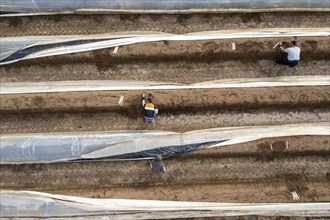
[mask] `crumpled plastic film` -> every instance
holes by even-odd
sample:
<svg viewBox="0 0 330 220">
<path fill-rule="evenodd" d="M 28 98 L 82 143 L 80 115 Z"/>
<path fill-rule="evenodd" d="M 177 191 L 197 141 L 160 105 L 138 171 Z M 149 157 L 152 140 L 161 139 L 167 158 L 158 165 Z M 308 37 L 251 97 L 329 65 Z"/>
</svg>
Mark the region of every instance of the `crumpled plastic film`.
<svg viewBox="0 0 330 220">
<path fill-rule="evenodd" d="M 0 196 L 0 202 L 1 206 L 0 213 L 0 217 L 75 217 L 79 216 L 84 217 L 97 215 L 98 217 L 105 215 L 113 219 L 152 219 L 176 217 L 184 218 L 191 217 L 242 216 L 252 215 L 271 216 L 322 217 L 329 216 L 330 212 L 330 203 L 326 202 L 312 203 L 219 203 L 197 202 L 162 201 L 154 200 L 109 199 L 96 199 L 70 196 L 66 196 L 30 191 L 18 191 L 2 190 Z"/>
<path fill-rule="evenodd" d="M 275 0 L 270 1 L 264 0 L 206 0 L 164 0 L 160 1 L 140 0 L 94 0 L 92 1 L 78 0 L 2 0 L 0 5 L 1 7 L 1 16 L 20 16 L 29 15 L 52 14 L 77 13 L 161 13 L 178 13 L 183 12 L 187 13 L 210 12 L 250 12 L 273 11 L 326 11 L 329 6 L 329 2 L 326 0 Z"/>
<path fill-rule="evenodd" d="M 217 31 L 213 31 L 197 32 L 179 35 L 160 32 L 137 32 L 115 33 L 108 34 L 86 35 L 51 36 L 35 36 L 13 37 L 7 37 L 1 38 L 0 57 L 0 65 L 8 64 L 22 60 L 65 54 L 89 51 L 106 48 L 115 47 L 139 43 L 161 41 L 180 41 L 201 40 L 224 39 L 251 38 L 287 37 L 291 37 L 314 36 L 314 37 L 329 36 L 330 34 L 329 28 L 266 28 L 264 29 L 225 30 Z"/>
<path fill-rule="evenodd" d="M 29 134 L 16 134 L 8 135 L 4 134 L 0 136 L 1 157 L 0 164 L 7 164 L 36 163 L 51 163 L 63 161 L 82 160 L 86 159 L 91 160 L 101 159 L 114 160 L 127 160 L 150 159 L 154 157 L 158 154 L 162 154 L 165 157 L 170 157 L 206 148 L 216 147 L 247 142 L 264 138 L 305 135 L 329 135 L 330 125 L 326 123 L 298 124 L 262 126 L 252 126 L 220 128 L 193 131 L 182 133 L 159 131 L 126 131 L 104 132 L 61 133 Z"/>
</svg>

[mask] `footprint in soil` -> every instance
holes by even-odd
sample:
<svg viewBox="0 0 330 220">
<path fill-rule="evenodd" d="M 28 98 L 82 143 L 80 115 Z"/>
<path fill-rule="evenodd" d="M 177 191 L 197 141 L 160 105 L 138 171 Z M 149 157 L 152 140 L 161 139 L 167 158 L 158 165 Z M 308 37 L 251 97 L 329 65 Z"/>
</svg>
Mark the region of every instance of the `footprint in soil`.
<svg viewBox="0 0 330 220">
<path fill-rule="evenodd" d="M 63 16 L 52 16 L 48 18 L 50 19 L 48 20 L 56 22 L 57 23 L 62 21 L 63 20 Z"/>
<path fill-rule="evenodd" d="M 205 54 L 214 54 L 219 47 L 220 46 L 215 43 L 215 42 L 211 41 L 213 42 L 204 43 L 202 47 L 202 52 Z"/>
<path fill-rule="evenodd" d="M 265 153 L 269 153 L 271 152 L 271 148 L 269 143 L 267 141 L 266 143 L 262 143 L 257 145 L 257 148 L 258 152 Z"/>
<path fill-rule="evenodd" d="M 191 15 L 185 14 L 181 15 L 178 15 L 177 18 L 177 22 L 182 25 L 186 25 L 187 21 L 190 19 Z"/>
<path fill-rule="evenodd" d="M 44 104 L 46 103 L 44 98 L 40 96 L 37 96 L 33 98 L 31 102 L 32 106 L 36 106 L 36 107 L 40 108 L 46 105 Z"/>
<path fill-rule="evenodd" d="M 22 20 L 23 19 L 18 17 L 15 17 L 11 18 L 5 18 L 7 19 L 10 26 L 15 27 L 21 26 L 23 22 Z"/>
<path fill-rule="evenodd" d="M 256 19 L 260 20 L 260 16 L 256 16 L 256 14 L 250 13 L 245 13 L 247 14 L 243 14 L 242 19 L 242 21 L 243 23 L 247 23 L 254 20 L 254 18 L 258 18 Z"/>
<path fill-rule="evenodd" d="M 318 43 L 317 41 L 307 40 L 308 41 L 304 41 L 301 45 L 301 46 L 303 49 L 307 49 L 316 50 L 318 47 Z"/>
<path fill-rule="evenodd" d="M 99 72 L 105 71 L 106 70 L 112 67 L 114 67 L 113 61 L 112 59 L 112 55 L 108 52 L 110 51 L 104 50 L 97 50 L 92 52 L 94 60 L 95 60 L 95 64 Z"/>
<path fill-rule="evenodd" d="M 278 142 L 274 142 L 272 145 L 273 149 L 273 151 L 278 152 L 284 152 L 282 151 L 286 150 L 287 146 L 287 142 L 283 141 L 276 141 Z"/>
<path fill-rule="evenodd" d="M 163 43 L 165 46 L 169 46 L 170 42 L 166 40 L 164 40 Z"/>
<path fill-rule="evenodd" d="M 138 22 L 138 18 L 139 19 L 141 15 L 135 14 L 136 15 L 123 14 L 125 15 L 120 15 L 120 20 L 125 21 L 134 22 Z"/>
<path fill-rule="evenodd" d="M 257 145 L 258 152 L 265 153 L 270 153 L 274 154 L 277 153 L 281 153 L 286 150 L 287 146 L 288 143 L 284 141 L 276 141 L 278 142 L 268 143 L 269 142 L 262 143 Z"/>
<path fill-rule="evenodd" d="M 237 45 L 238 49 L 239 47 L 241 52 L 242 51 L 244 54 L 248 54 L 248 58 L 252 58 L 251 55 L 252 55 L 256 57 L 260 56 L 258 54 L 259 52 L 264 50 L 264 44 L 261 42 L 257 42 L 247 41 L 249 42 L 242 43 Z"/>
<path fill-rule="evenodd" d="M 304 175 L 303 174 L 291 173 L 287 173 L 279 176 L 278 175 L 279 179 L 284 179 L 282 180 L 286 181 L 287 187 L 290 192 L 295 191 L 302 193 L 309 189 L 310 188 L 306 187 L 306 179 Z"/>
<path fill-rule="evenodd" d="M 93 19 L 96 23 L 101 23 L 106 20 L 104 16 L 105 15 L 96 15 L 98 16 L 94 16 Z"/>
</svg>

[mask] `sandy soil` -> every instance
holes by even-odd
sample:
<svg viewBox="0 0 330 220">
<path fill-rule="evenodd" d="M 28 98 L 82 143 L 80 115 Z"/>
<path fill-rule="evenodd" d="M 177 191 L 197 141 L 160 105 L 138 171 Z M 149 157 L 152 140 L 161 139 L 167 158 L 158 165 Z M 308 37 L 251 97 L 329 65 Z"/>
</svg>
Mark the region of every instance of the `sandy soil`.
<svg viewBox="0 0 330 220">
<path fill-rule="evenodd" d="M 76 15 L 35 16 L 27 17 L 15 17 L 1 18 L 0 23 L 1 30 L 0 37 L 32 35 L 59 35 L 82 34 L 93 34 L 123 31 L 161 31 L 175 33 L 182 33 L 211 30 L 254 28 L 273 28 L 280 27 L 285 28 L 322 27 L 326 27 L 330 26 L 329 12 L 281 12 L 279 13 L 250 13 L 210 14 L 169 15 Z"/>
<path fill-rule="evenodd" d="M 310 106 L 311 107 L 322 106 L 326 107 L 330 101 L 330 91 L 328 86 L 305 86 L 303 87 L 283 87 L 261 88 L 241 88 L 219 89 L 200 89 L 178 90 L 157 90 L 135 91 L 108 91 L 74 92 L 44 93 L 2 95 L 0 102 L 0 110 L 3 112 L 17 112 L 21 111 L 38 112 L 65 112 L 90 111 L 94 110 L 103 111 L 120 111 L 133 116 L 138 117 L 141 109 L 141 97 L 143 93 L 147 94 L 151 93 L 161 112 L 178 111 L 186 111 L 223 110 L 230 109 L 241 110 L 254 109 L 262 107 L 271 107 L 275 108 L 283 106 L 290 107 Z M 119 105 L 119 98 L 124 95 L 124 101 L 123 106 Z"/>
<path fill-rule="evenodd" d="M 0 186 L 4 189 L 19 189 L 40 190 L 48 192 L 81 196 L 98 197 L 175 200 L 226 202 L 293 202 L 290 191 L 296 190 L 300 196 L 302 201 L 324 201 L 329 200 L 329 191 L 327 184 L 329 177 L 329 157 L 323 153 L 329 151 L 329 138 L 322 136 L 314 137 L 289 137 L 266 139 L 230 146 L 210 149 L 166 160 L 167 174 L 160 176 L 152 176 L 146 161 L 104 162 L 65 163 L 24 165 L 1 165 Z M 272 143 L 274 147 L 272 152 L 263 147 Z M 233 149 L 230 156 L 227 151 Z M 244 156 L 240 154 L 244 147 Z M 284 147 L 288 141 L 288 148 Z"/>
<path fill-rule="evenodd" d="M 126 130 L 166 130 L 182 132 L 186 131 L 203 129 L 221 127 L 258 125 L 274 125 L 304 123 L 329 122 L 330 118 L 328 108 L 282 108 L 273 110 L 268 108 L 260 108 L 258 109 L 245 111 L 233 110 L 215 110 L 211 111 L 207 110 L 200 111 L 164 113 L 160 114 L 153 124 L 146 124 L 142 118 L 142 114 L 138 118 L 128 115 L 124 112 L 117 113 L 115 112 L 98 112 L 54 113 L 35 113 L 1 114 L 0 118 L 1 122 L 0 129 L 1 133 L 32 133 L 55 132 L 93 131 Z"/>
<path fill-rule="evenodd" d="M 286 55 L 272 48 L 280 41 L 288 42 L 295 38 L 288 38 L 228 40 L 177 42 L 158 42 L 138 44 L 120 47 L 117 54 L 112 53 L 113 48 L 89 52 L 65 55 L 31 60 L 22 61 L 12 64 L 0 66 L 0 82 L 21 81 L 43 81 L 66 80 L 95 80 L 99 79 L 118 80 L 122 79 L 131 80 L 165 81 L 170 82 L 190 83 L 227 78 L 243 78 L 266 77 L 298 75 L 327 75 L 329 67 L 329 53 L 330 49 L 329 38 L 298 38 L 302 51 L 300 64 L 293 69 L 275 64 L 275 59 Z M 236 51 L 232 50 L 231 41 L 236 44 Z"/>
<path fill-rule="evenodd" d="M 185 61 L 175 60 L 171 62 L 160 62 L 156 64 L 152 62 L 136 62 L 117 64 L 108 69 L 98 69 L 96 64 L 81 63 L 46 65 L 37 63 L 29 65 L 0 66 L 0 82 L 48 81 L 75 80 L 130 80 L 153 81 L 187 83 L 195 83 L 220 79 L 231 78 L 258 78 L 284 76 L 307 75 L 328 75 L 330 62 L 327 60 L 315 60 L 308 62 L 301 62 L 298 66 L 293 69 L 283 66 L 276 65 L 273 61 L 267 60 L 255 60 L 250 62 L 240 61 L 225 61 L 221 60 L 217 61 Z"/>
<path fill-rule="evenodd" d="M 285 154 L 286 155 L 312 155 L 318 153 L 326 155 L 330 148 L 330 137 L 324 136 L 289 136 L 291 137 L 268 138 L 249 142 L 241 144 L 237 144 L 215 148 L 206 149 L 181 156 L 182 157 L 192 158 L 195 157 L 237 157 L 246 155 L 263 157 L 264 158 L 273 158 L 279 155 Z"/>
<path fill-rule="evenodd" d="M 121 187 L 95 188 L 91 190 L 87 189 L 71 189 L 67 190 L 63 189 L 58 190 L 50 189 L 42 189 L 42 190 L 50 193 L 77 196 L 82 196 L 96 198 L 114 198 L 137 199 L 150 199 L 178 201 L 190 201 L 221 202 L 245 203 L 246 202 L 294 202 L 290 193 L 293 188 L 291 184 L 284 181 L 268 181 L 264 182 L 258 181 L 258 183 L 230 183 L 208 184 L 192 184 L 181 186 L 165 186 L 131 187 Z M 324 201 L 329 201 L 330 197 L 329 198 L 328 181 L 315 181 L 303 181 L 302 187 L 302 191 L 299 191 L 299 195 L 303 194 L 301 201 L 305 202 Z"/>
<path fill-rule="evenodd" d="M 312 87 L 285 87 L 263 88 L 233 89 L 212 89 L 145 91 L 153 94 L 160 110 L 156 123 L 150 125 L 144 123 L 142 118 L 143 112 L 140 103 L 140 98 L 143 91 L 113 91 L 34 94 L 3 95 L 1 99 L 1 122 L 0 129 L 2 133 L 78 131 L 94 131 L 132 129 L 154 129 L 180 131 L 203 129 L 214 127 L 221 127 L 253 125 L 320 122 L 329 121 L 328 107 L 330 92 L 327 86 Z M 120 95 L 125 95 L 124 104 L 122 108 L 118 103 Z"/>
</svg>

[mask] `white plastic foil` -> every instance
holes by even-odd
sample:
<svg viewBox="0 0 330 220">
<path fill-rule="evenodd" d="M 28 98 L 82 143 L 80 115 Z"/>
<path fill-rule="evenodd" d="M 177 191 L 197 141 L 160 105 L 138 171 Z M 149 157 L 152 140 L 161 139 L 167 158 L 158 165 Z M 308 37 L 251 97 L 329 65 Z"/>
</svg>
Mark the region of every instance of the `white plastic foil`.
<svg viewBox="0 0 330 220">
<path fill-rule="evenodd" d="M 119 160 L 129 159 L 133 160 L 144 159 L 150 159 L 160 153 L 166 157 L 201 149 L 236 144 L 266 138 L 289 136 L 310 135 L 329 135 L 330 127 L 329 123 L 323 123 L 301 124 L 281 125 L 218 128 L 193 131 L 182 133 L 159 131 L 124 131 L 102 132 L 64 133 L 22 134 L 1 135 L 0 139 L 1 151 L 1 164 L 40 163 L 51 163 L 63 161 L 68 161 L 84 159 L 96 159 Z"/>
<path fill-rule="evenodd" d="M 109 218 L 114 219 L 153 219 L 199 217 L 207 217 L 255 215 L 266 216 L 313 217 L 324 217 L 330 215 L 330 203 L 326 202 L 312 203 L 219 203 L 197 202 L 162 201 L 152 200 L 109 199 L 96 199 L 79 197 L 56 195 L 38 192 L 26 191 L 14 191 L 2 190 L 0 197 L 1 208 L 0 211 L 0 217 L 82 217 L 92 216 L 99 218 L 105 215 Z"/>
<path fill-rule="evenodd" d="M 254 78 L 224 79 L 220 80 L 203 82 L 202 83 L 184 84 L 165 82 L 143 81 L 112 80 L 101 80 L 97 81 L 93 80 L 77 81 L 59 81 L 37 82 L 20 82 L 0 83 L 0 95 L 11 94 L 45 93 L 64 92 L 102 91 L 131 90 L 162 90 L 195 89 L 205 89 L 228 88 L 245 88 L 268 87 L 291 86 L 330 86 L 330 76 L 284 76 L 282 77 Z"/>
</svg>

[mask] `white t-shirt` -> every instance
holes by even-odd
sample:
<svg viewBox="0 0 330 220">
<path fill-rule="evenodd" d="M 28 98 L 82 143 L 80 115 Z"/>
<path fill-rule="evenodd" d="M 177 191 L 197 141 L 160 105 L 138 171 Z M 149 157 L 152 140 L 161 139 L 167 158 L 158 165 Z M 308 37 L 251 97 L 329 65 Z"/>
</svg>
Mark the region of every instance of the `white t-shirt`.
<svg viewBox="0 0 330 220">
<path fill-rule="evenodd" d="M 293 47 L 292 47 L 285 49 L 285 52 L 288 53 L 288 59 L 289 61 L 300 60 L 300 51 L 301 51 L 299 47 L 295 46 Z"/>
</svg>

